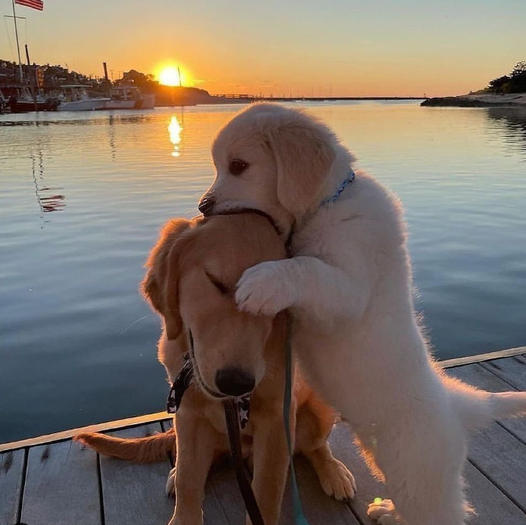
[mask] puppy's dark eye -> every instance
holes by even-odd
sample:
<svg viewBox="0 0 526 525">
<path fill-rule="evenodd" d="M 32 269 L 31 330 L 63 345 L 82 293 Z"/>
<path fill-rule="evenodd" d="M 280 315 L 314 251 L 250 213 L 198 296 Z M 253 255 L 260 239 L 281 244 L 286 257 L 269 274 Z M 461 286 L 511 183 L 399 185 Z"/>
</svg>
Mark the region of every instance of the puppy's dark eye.
<svg viewBox="0 0 526 525">
<path fill-rule="evenodd" d="M 230 161 L 229 168 L 229 172 L 233 175 L 239 175 L 248 168 L 249 164 L 246 162 L 240 159 L 234 159 Z"/>
<path fill-rule="evenodd" d="M 211 283 L 223 294 L 227 294 L 229 292 L 229 288 L 218 280 L 217 278 L 210 274 L 211 273 L 206 272 L 206 274 Z"/>
</svg>

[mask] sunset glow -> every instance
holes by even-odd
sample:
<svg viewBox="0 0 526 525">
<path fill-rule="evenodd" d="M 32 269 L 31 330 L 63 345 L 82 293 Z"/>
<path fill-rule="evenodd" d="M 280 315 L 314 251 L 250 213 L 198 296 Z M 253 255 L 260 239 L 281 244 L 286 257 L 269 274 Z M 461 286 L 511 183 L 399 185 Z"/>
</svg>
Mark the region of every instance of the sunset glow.
<svg viewBox="0 0 526 525">
<path fill-rule="evenodd" d="M 174 149 L 171 154 L 175 157 L 179 157 L 180 153 L 181 133 L 183 129 L 176 116 L 172 116 L 171 120 L 168 126 L 170 140 L 174 147 Z"/>
<path fill-rule="evenodd" d="M 517 62 L 524 59 L 524 20 L 526 16 L 526 2 L 479 0 L 480 9 L 474 9 L 470 2 L 418 2 L 411 0 L 400 2 L 383 2 L 380 10 L 375 2 L 336 2 L 331 9 L 325 3 L 307 0 L 301 4 L 301 16 L 295 2 L 279 4 L 280 23 L 276 23 L 276 2 L 262 2 L 248 5 L 240 0 L 186 3 L 183 9 L 179 3 L 154 0 L 146 5 L 135 0 L 126 3 L 126 10 L 118 7 L 122 2 L 105 3 L 101 0 L 93 0 L 88 11 L 78 16 L 77 3 L 64 0 L 48 1 L 42 13 L 27 12 L 29 45 L 32 62 L 68 65 L 71 70 L 102 76 L 101 60 L 105 59 L 115 76 L 132 69 L 152 75 L 163 84 L 179 86 L 177 66 L 181 66 L 182 86 L 197 86 L 213 94 L 244 93 L 269 96 L 434 96 L 462 94 L 485 87 L 489 80 L 508 73 Z M 6 59 L 17 60 L 11 31 L 1 31 L 0 46 Z M 117 44 L 109 51 L 105 38 L 92 38 L 94 27 L 110 33 Z M 57 27 L 58 20 L 67 20 Z"/>
<path fill-rule="evenodd" d="M 173 66 L 166 66 L 160 71 L 158 76 L 160 84 L 168 86 L 178 86 L 182 85 L 182 74 L 180 74 L 180 70 Z"/>
</svg>

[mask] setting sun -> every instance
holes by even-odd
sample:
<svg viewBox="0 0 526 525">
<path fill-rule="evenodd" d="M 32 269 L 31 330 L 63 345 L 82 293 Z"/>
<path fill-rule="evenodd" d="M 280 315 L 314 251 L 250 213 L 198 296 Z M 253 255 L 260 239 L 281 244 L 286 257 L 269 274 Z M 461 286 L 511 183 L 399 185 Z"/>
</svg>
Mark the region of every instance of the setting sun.
<svg viewBox="0 0 526 525">
<path fill-rule="evenodd" d="M 160 71 L 158 76 L 160 84 L 170 86 L 182 86 L 182 76 L 181 71 L 179 67 L 170 66 L 166 66 Z"/>
</svg>

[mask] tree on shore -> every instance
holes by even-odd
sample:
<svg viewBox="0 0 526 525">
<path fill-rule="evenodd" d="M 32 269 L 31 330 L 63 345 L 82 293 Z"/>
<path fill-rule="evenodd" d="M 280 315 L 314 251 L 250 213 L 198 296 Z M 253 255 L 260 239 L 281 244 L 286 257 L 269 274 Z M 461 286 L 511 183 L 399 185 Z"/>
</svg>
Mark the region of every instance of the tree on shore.
<svg viewBox="0 0 526 525">
<path fill-rule="evenodd" d="M 507 93 L 522 93 L 526 92 L 526 61 L 520 61 L 515 66 L 511 73 L 497 78 L 490 81 L 488 89 L 489 92 L 502 94 Z"/>
</svg>

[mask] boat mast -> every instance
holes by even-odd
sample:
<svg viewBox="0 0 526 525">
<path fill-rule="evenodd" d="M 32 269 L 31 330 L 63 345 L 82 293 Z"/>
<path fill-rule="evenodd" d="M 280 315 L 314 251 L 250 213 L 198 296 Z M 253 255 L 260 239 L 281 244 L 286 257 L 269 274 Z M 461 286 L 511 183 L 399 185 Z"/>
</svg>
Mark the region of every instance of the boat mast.
<svg viewBox="0 0 526 525">
<path fill-rule="evenodd" d="M 17 24 L 17 20 L 15 8 L 15 0 L 12 0 L 12 4 L 13 16 L 15 32 L 17 48 L 18 55 L 19 69 L 20 82 L 22 83 L 23 81 L 23 74 L 22 67 L 20 50 Z"/>
</svg>

